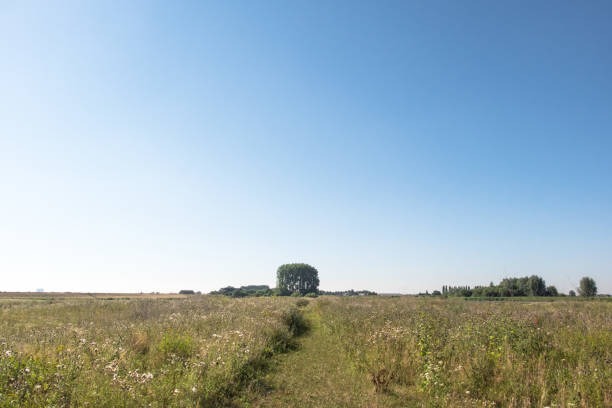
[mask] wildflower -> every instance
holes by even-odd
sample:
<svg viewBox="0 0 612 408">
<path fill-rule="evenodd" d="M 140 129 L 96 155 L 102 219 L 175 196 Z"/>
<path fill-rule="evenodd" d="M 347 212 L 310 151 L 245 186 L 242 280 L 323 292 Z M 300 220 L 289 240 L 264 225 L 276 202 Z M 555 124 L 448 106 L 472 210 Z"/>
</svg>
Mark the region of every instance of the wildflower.
<svg viewBox="0 0 612 408">
<path fill-rule="evenodd" d="M 9 357 L 13 355 L 13 352 L 10 350 L 6 350 L 5 353 L 5 355 Z"/>
<path fill-rule="evenodd" d="M 194 394 L 197 390 L 197 389 L 194 385 L 194 388 L 193 386 L 191 390 Z"/>
<path fill-rule="evenodd" d="M 180 393 L 179 389 L 175 389 L 174 392 L 175 396 L 176 395 Z"/>
</svg>

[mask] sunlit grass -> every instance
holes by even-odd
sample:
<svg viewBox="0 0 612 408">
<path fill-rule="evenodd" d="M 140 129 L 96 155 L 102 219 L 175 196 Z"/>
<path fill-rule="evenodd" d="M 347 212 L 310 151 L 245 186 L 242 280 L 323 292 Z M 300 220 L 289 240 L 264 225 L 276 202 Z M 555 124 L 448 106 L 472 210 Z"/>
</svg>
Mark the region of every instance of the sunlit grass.
<svg viewBox="0 0 612 408">
<path fill-rule="evenodd" d="M 326 325 L 343 344 L 346 358 L 351 359 L 356 370 L 370 379 L 377 393 L 390 392 L 405 396 L 407 401 L 414 401 L 415 395 L 424 406 L 492 406 L 515 407 L 574 406 L 595 407 L 612 406 L 612 304 L 608 302 L 562 302 L 546 303 L 466 302 L 462 300 L 404 298 L 391 299 L 371 298 L 348 299 L 344 298 L 325 298 L 317 303 Z"/>
<path fill-rule="evenodd" d="M 612 303 L 603 301 L 505 302 L 467 302 L 461 299 L 358 297 L 323 297 L 308 300 L 285 297 L 232 299 L 221 296 L 148 297 L 130 296 L 20 297 L 6 297 L 0 304 L 0 407 L 144 407 L 279 406 L 324 406 L 325 400 L 336 406 L 512 407 L 612 407 Z M 274 389 L 277 384 L 287 384 L 285 389 Z M 351 392 L 336 391 L 340 386 Z"/>
<path fill-rule="evenodd" d="M 290 344 L 295 316 L 295 300 L 279 298 L 230 300 L 222 297 L 198 296 L 186 299 L 157 299 L 105 300 L 65 298 L 54 302 L 13 302 L 0 305 L 0 406 L 95 406 L 207 406 L 219 404 L 233 396 L 258 370 L 269 356 Z"/>
</svg>

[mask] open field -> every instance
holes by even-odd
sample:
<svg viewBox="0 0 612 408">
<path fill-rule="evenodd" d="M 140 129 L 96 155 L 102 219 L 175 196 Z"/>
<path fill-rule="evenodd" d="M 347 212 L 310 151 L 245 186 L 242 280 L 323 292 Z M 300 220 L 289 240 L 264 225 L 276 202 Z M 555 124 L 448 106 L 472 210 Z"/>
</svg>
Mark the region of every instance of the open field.
<svg viewBox="0 0 612 408">
<path fill-rule="evenodd" d="M 317 304 L 325 326 L 344 346 L 344 358 L 351 360 L 356 370 L 369 378 L 379 392 L 386 392 L 397 396 L 404 406 L 501 406 L 505 407 L 582 406 L 612 406 L 612 303 L 599 301 L 583 302 L 468 302 L 461 300 L 412 299 L 403 297 L 382 301 L 376 298 L 358 299 L 323 299 Z"/>
<path fill-rule="evenodd" d="M 324 297 L 303 301 L 289 297 L 230 299 L 222 296 L 39 294 L 1 294 L 0 303 L 0 407 L 71 406 L 112 407 L 193 407 L 197 406 L 300 407 L 446 407 L 603 407 L 612 406 L 612 302 L 568 300 L 549 302 L 467 302 L 462 299 L 355 297 Z"/>
<path fill-rule="evenodd" d="M 170 299 L 137 297 L 130 299 L 98 300 L 81 296 L 39 301 L 13 297 L 10 302 L 0 303 L 0 406 L 90 406 L 95 407 L 142 406 L 205 406 L 226 404 L 244 387 L 250 385 L 255 374 L 264 367 L 270 355 L 290 348 L 293 335 L 300 329 L 293 299 L 279 298 L 231 300 L 223 297 L 195 296 Z"/>
</svg>

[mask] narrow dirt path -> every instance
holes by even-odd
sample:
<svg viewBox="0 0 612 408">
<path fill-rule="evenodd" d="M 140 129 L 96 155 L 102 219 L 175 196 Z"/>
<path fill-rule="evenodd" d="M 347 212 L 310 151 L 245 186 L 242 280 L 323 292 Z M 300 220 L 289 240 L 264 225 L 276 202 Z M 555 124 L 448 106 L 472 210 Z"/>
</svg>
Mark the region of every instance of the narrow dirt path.
<svg viewBox="0 0 612 408">
<path fill-rule="evenodd" d="M 311 324 L 310 331 L 299 339 L 299 349 L 276 357 L 273 367 L 263 380 L 269 386 L 268 392 L 258 398 L 252 399 L 246 405 L 250 407 L 389 407 L 400 406 L 397 400 L 389 395 L 375 394 L 371 383 L 362 375 L 355 373 L 337 341 L 326 331 L 317 312 L 308 308 L 304 314 Z"/>
</svg>

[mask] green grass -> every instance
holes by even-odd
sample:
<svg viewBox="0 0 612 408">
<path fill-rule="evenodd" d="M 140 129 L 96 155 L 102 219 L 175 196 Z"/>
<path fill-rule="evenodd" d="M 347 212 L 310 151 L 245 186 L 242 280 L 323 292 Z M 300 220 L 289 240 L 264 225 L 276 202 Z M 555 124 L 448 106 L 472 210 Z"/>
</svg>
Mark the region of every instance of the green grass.
<svg viewBox="0 0 612 408">
<path fill-rule="evenodd" d="M 398 395 L 409 405 L 426 406 L 486 406 L 519 407 L 571 406 L 592 407 L 612 406 L 612 305 L 608 302 L 466 302 L 461 299 L 429 299 L 404 297 L 391 299 L 370 298 L 366 299 L 327 298 L 318 303 L 324 323 L 343 345 L 345 358 L 352 361 L 357 370 L 370 379 L 377 392 Z"/>
<path fill-rule="evenodd" d="M 76 406 L 115 407 L 217 406 L 229 404 L 253 378 L 266 368 L 266 362 L 276 353 L 288 350 L 296 333 L 303 329 L 294 299 L 279 298 L 230 300 L 222 297 L 199 296 L 178 299 L 139 299 L 105 300 L 77 298 L 64 298 L 53 303 L 39 302 L 21 302 L 5 304 L 0 308 L 0 407 Z"/>
<path fill-rule="evenodd" d="M 220 296 L 56 295 L 38 297 L 9 295 L 0 302 L 0 407 L 217 407 L 601 407 L 612 406 L 612 302 L 561 300 L 550 302 L 467 302 L 462 299 L 399 297 L 321 297 L 304 302 L 294 298 L 252 298 L 232 299 Z"/>
<path fill-rule="evenodd" d="M 310 323 L 310 329 L 307 334 L 299 338 L 297 348 L 294 352 L 276 356 L 273 362 L 275 368 L 268 372 L 257 387 L 242 399 L 244 406 L 255 407 L 337 407 L 382 406 L 398 407 L 403 405 L 398 399 L 386 394 L 376 394 L 367 380 L 352 368 L 351 362 L 343 357 L 342 344 L 326 330 L 318 310 L 310 308 L 305 316 Z"/>
</svg>

